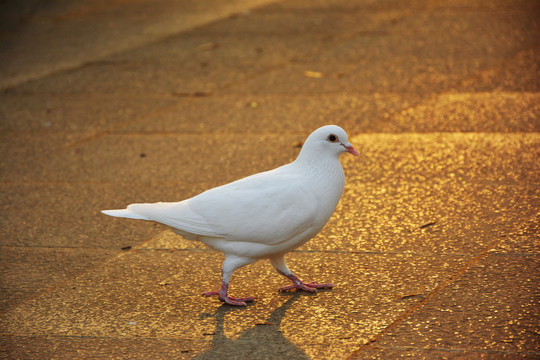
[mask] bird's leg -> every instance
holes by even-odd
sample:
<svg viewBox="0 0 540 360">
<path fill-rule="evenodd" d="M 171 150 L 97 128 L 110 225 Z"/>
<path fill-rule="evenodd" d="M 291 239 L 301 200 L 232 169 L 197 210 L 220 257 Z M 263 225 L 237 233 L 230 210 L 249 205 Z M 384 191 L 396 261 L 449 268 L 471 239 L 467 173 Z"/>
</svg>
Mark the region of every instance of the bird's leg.
<svg viewBox="0 0 540 360">
<path fill-rule="evenodd" d="M 228 283 L 223 283 L 219 291 L 211 291 L 202 293 L 205 296 L 210 296 L 217 295 L 219 300 L 225 303 L 230 305 L 241 306 L 246 306 L 246 302 L 254 301 L 255 297 L 237 298 L 228 295 Z"/>
<path fill-rule="evenodd" d="M 204 296 L 210 296 L 217 295 L 219 300 L 227 304 L 237 306 L 246 306 L 246 302 L 254 301 L 255 297 L 237 298 L 228 295 L 228 291 L 229 281 L 231 276 L 234 271 L 240 267 L 255 262 L 251 259 L 246 259 L 234 256 L 228 256 L 225 260 L 222 267 L 222 283 L 221 287 L 219 291 L 212 291 L 203 293 Z"/>
<path fill-rule="evenodd" d="M 284 275 L 292 281 L 293 285 L 282 287 L 278 290 L 281 292 L 287 291 L 295 289 L 302 290 L 308 292 L 316 292 L 316 289 L 324 288 L 326 289 L 330 289 L 335 285 L 330 283 L 326 283 L 320 284 L 315 282 L 305 283 L 303 282 L 295 275 L 289 270 L 286 264 L 283 256 L 279 256 L 281 257 L 271 258 L 270 260 L 272 264 L 280 274 Z"/>
</svg>

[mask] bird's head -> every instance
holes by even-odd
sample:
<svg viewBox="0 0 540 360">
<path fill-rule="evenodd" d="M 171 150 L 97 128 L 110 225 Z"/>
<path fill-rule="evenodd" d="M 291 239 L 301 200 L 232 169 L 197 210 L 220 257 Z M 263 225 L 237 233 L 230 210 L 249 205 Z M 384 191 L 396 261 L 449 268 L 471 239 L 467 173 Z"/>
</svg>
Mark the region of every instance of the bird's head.
<svg viewBox="0 0 540 360">
<path fill-rule="evenodd" d="M 315 130 L 306 140 L 302 148 L 301 153 L 313 155 L 318 154 L 318 156 L 323 155 L 333 155 L 337 157 L 344 152 L 348 152 L 354 156 L 358 156 L 358 152 L 348 140 L 347 134 L 341 127 L 334 125 L 327 125 Z"/>
</svg>

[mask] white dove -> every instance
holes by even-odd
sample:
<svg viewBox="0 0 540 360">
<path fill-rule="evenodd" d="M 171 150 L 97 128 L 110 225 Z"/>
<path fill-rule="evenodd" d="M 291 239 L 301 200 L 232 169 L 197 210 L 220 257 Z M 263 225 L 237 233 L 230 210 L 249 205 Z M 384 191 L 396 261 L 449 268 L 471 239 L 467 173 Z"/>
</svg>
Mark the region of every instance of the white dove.
<svg viewBox="0 0 540 360">
<path fill-rule="evenodd" d="M 268 258 L 277 271 L 291 280 L 294 285 L 282 287 L 281 291 L 297 289 L 314 293 L 317 288 L 332 288 L 333 284 L 304 283 L 290 271 L 286 264 L 284 255 L 307 242 L 323 228 L 336 208 L 344 188 L 345 176 L 338 156 L 346 151 L 358 157 L 358 151 L 349 143 L 347 133 L 340 126 L 328 125 L 316 130 L 308 137 L 295 161 L 272 170 L 260 173 L 211 189 L 189 199 L 178 202 L 165 202 L 132 204 L 121 210 L 104 210 L 103 213 L 111 216 L 155 221 L 170 226 L 178 234 L 188 239 L 200 241 L 214 249 L 223 252 L 225 257 L 222 267 L 222 284 L 219 291 L 205 292 L 206 296 L 217 295 L 220 300 L 231 305 L 245 306 L 254 297 L 236 298 L 228 295 L 229 280 L 234 270 L 261 259 Z"/>
</svg>

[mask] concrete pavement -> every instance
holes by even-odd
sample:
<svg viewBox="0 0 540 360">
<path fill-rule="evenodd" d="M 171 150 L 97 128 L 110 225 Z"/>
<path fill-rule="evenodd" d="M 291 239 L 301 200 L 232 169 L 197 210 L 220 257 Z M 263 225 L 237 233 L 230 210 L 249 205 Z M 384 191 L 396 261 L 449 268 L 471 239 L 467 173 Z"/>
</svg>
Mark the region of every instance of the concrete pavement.
<svg viewBox="0 0 540 360">
<path fill-rule="evenodd" d="M 368 0 L 296 1 L 235 1 L 229 7 L 216 3 L 158 1 L 151 7 L 144 1 L 83 1 L 50 3 L 47 8 L 31 0 L 11 9 L 1 37 L 0 164 L 1 210 L 0 225 L 0 357 L 8 359 L 136 358 L 145 359 L 275 359 L 510 358 L 539 359 L 539 241 L 538 237 L 540 125 L 538 1 L 372 1 Z M 329 122 L 345 127 L 361 157 L 341 157 L 347 177 L 346 191 L 330 223 L 316 238 L 288 256 L 289 266 L 303 279 L 337 283 L 336 289 L 310 294 L 279 294 L 276 289 L 288 283 L 266 262 L 258 262 L 234 273 L 230 293 L 258 297 L 256 303 L 243 309 L 231 308 L 199 293 L 218 288 L 221 254 L 179 237 L 161 225 L 104 217 L 98 210 L 121 207 L 132 202 L 181 200 L 217 185 L 292 161 L 305 137 L 314 129 Z"/>
</svg>

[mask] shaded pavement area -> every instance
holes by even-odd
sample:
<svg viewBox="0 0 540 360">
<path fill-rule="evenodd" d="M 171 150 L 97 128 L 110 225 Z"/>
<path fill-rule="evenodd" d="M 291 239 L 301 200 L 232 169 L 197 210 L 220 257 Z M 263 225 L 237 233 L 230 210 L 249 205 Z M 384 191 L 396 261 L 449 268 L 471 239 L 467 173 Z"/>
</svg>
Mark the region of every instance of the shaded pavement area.
<svg viewBox="0 0 540 360">
<path fill-rule="evenodd" d="M 176 1 L 119 1 L 89 0 L 39 2 L 30 0 L 1 2 L 0 78 L 0 359 L 128 358 L 133 359 L 392 359 L 397 358 L 540 359 L 539 292 L 540 76 L 539 1 L 422 0 Z M 132 202 L 179 201 L 215 186 L 293 161 L 307 135 L 320 126 L 333 123 L 344 127 L 361 157 L 341 156 L 348 183 L 334 216 L 318 236 L 287 256 L 289 267 L 304 280 L 336 283 L 335 289 L 308 293 L 279 294 L 276 289 L 289 283 L 264 260 L 240 269 L 232 278 L 230 294 L 258 297 L 254 304 L 238 310 L 200 294 L 219 287 L 222 255 L 154 223 L 108 218 L 98 211 L 123 207 Z"/>
</svg>

